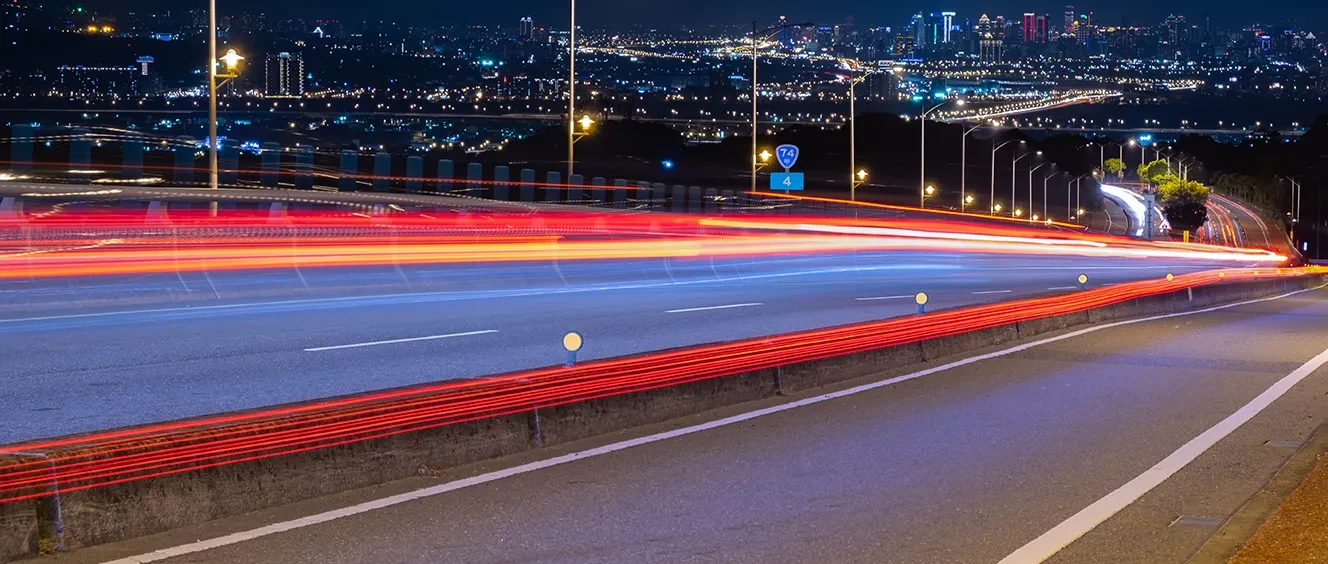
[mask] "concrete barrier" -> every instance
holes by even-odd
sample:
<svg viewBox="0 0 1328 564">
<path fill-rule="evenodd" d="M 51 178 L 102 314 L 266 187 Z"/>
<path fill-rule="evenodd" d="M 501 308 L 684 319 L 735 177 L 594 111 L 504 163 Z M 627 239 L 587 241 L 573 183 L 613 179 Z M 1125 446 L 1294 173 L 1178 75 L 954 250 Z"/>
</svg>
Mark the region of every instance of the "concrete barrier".
<svg viewBox="0 0 1328 564">
<path fill-rule="evenodd" d="M 1052 332 L 1140 316 L 1166 314 L 1283 293 L 1328 281 L 1328 276 L 1312 276 L 1220 284 L 1136 299 L 1099 308 L 889 347 L 699 381 L 417 431 L 384 438 L 279 457 L 244 462 L 52 496 L 34 501 L 0 504 L 0 559 L 30 556 L 56 546 L 54 515 L 62 516 L 63 535 L 59 539 L 70 549 L 132 538 L 210 520 L 419 475 L 435 474 L 448 468 L 541 447 L 545 447 L 795 391 L 811 389 Z M 0 465 L 13 461 L 15 455 L 0 455 Z"/>
</svg>

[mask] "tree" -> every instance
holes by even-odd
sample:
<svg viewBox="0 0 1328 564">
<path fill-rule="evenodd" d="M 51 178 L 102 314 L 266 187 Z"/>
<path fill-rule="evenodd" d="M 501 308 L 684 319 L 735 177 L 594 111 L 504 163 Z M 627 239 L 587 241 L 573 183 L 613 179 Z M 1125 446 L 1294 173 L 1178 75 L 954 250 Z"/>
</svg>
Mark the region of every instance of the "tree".
<svg viewBox="0 0 1328 564">
<path fill-rule="evenodd" d="M 1182 179 L 1168 172 L 1154 177 L 1157 183 L 1157 199 L 1173 229 L 1192 231 L 1202 226 L 1207 218 L 1207 204 L 1211 189 L 1200 182 Z M 1153 172 L 1150 165 L 1149 170 L 1140 169 L 1146 172 Z"/>
<path fill-rule="evenodd" d="M 1125 169 L 1125 163 L 1120 159 L 1116 158 L 1112 158 L 1105 161 L 1103 165 L 1104 172 L 1108 174 L 1114 174 L 1118 176 L 1118 178 L 1122 177 Z"/>
<path fill-rule="evenodd" d="M 1156 160 L 1150 163 L 1141 163 L 1137 169 L 1137 174 L 1141 181 L 1150 183 L 1159 184 L 1162 178 L 1172 175 L 1168 161 L 1162 160 Z"/>
</svg>

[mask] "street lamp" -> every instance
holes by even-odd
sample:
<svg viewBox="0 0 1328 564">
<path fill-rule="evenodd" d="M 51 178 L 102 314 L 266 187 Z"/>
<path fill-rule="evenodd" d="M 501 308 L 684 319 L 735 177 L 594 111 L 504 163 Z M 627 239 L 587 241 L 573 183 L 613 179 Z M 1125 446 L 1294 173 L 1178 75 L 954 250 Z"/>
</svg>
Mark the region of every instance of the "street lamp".
<svg viewBox="0 0 1328 564">
<path fill-rule="evenodd" d="M 994 146 L 991 155 L 991 167 L 990 172 L 991 176 L 990 193 L 991 202 L 995 204 L 995 165 L 996 153 L 1005 146 L 1016 142 L 1013 140 Z M 993 213 L 998 213 L 1000 208 L 999 205 L 992 205 Z M 1027 142 L 1019 139 L 1017 142 L 1021 144 L 1025 144 Z"/>
<path fill-rule="evenodd" d="M 857 186 L 864 184 L 868 174 L 865 170 L 859 169 L 854 175 L 850 177 L 851 193 L 854 193 Z"/>
<path fill-rule="evenodd" d="M 967 169 L 966 150 L 966 142 L 967 136 L 984 125 L 980 124 L 965 130 L 961 139 L 961 188 L 960 199 L 962 203 L 966 194 L 966 173 Z M 961 203 L 961 210 L 963 206 Z"/>
<path fill-rule="evenodd" d="M 992 211 L 992 214 L 995 215 L 999 214 L 1002 210 L 1002 205 L 998 203 L 991 207 Z"/>
<path fill-rule="evenodd" d="M 951 101 L 946 100 L 924 111 L 920 116 L 921 134 L 921 156 L 920 179 L 920 186 L 924 187 L 923 191 L 925 192 L 925 132 L 926 118 L 929 114 Z M 964 100 L 960 99 L 955 100 L 956 105 L 961 106 L 965 104 Z M 922 203 L 925 208 L 925 196 Z"/>
<path fill-rule="evenodd" d="M 850 108 L 848 117 L 850 142 L 850 201 L 856 201 L 856 188 L 863 180 L 855 180 L 855 175 L 865 179 L 865 171 L 858 170 L 856 175 L 854 171 L 857 167 L 856 162 L 856 141 L 855 126 L 856 122 L 855 99 L 855 85 L 864 80 L 875 71 L 870 69 L 857 78 L 851 73 L 858 68 L 858 62 L 854 61 L 849 66 L 849 92 Z"/>
<path fill-rule="evenodd" d="M 576 80 L 575 71 L 576 36 L 576 0 L 570 0 L 569 52 L 569 90 L 568 131 L 567 144 L 568 148 L 567 167 L 567 177 L 565 181 L 569 183 L 574 172 L 574 146 L 576 138 L 575 101 L 575 84 Z"/>
<path fill-rule="evenodd" d="M 931 198 L 936 195 L 936 187 L 928 185 L 924 187 L 921 194 L 922 198 L 922 206 L 925 210 L 925 203 L 927 199 Z"/>
<path fill-rule="evenodd" d="M 752 153 L 756 154 L 758 132 L 757 83 L 758 43 L 785 29 L 812 26 L 812 23 L 788 24 L 773 26 L 758 32 L 756 21 L 752 21 L 751 45 L 752 49 L 752 78 L 751 82 L 752 114 Z M 751 175 L 751 191 L 757 191 L 757 166 L 753 160 Z M 764 36 L 758 37 L 763 32 Z"/>
<path fill-rule="evenodd" d="M 966 209 L 972 205 L 976 199 L 970 194 L 966 195 L 962 201 L 962 207 Z"/>
<path fill-rule="evenodd" d="M 1071 216 L 1073 219 L 1083 215 L 1082 208 L 1077 215 L 1071 212 L 1072 208 L 1070 202 L 1070 186 L 1071 182 L 1075 185 L 1075 203 L 1079 205 L 1077 207 L 1081 206 L 1080 195 L 1080 190 L 1079 192 L 1081 178 L 1082 179 L 1091 175 L 1089 174 L 1085 174 L 1079 176 L 1072 180 L 1073 181 L 1067 181 L 1067 216 Z"/>
<path fill-rule="evenodd" d="M 1030 156 L 1042 156 L 1042 151 L 1037 151 L 1034 153 L 1025 153 L 1012 159 L 1011 182 L 1011 203 L 1014 207 L 1017 203 L 1017 194 L 1016 196 L 1017 184 L 1016 176 L 1017 168 L 1017 163 L 1024 158 Z M 1030 173 L 1030 183 L 1031 181 L 1031 171 Z"/>
<path fill-rule="evenodd" d="M 216 54 L 216 27 L 215 0 L 211 0 L 210 7 L 211 36 L 209 42 L 211 60 L 209 68 L 209 185 L 212 190 L 219 189 L 219 173 L 218 158 L 219 142 L 218 137 L 217 98 L 218 89 L 226 83 L 238 76 L 240 64 L 245 58 L 239 55 L 235 49 L 228 49 L 225 55 L 219 58 Z M 216 201 L 209 204 L 210 213 L 216 215 Z M 224 67 L 224 72 L 219 72 L 218 66 Z M 224 79 L 219 83 L 218 78 Z"/>
<path fill-rule="evenodd" d="M 1032 211 L 1034 206 L 1033 197 L 1033 176 L 1034 172 L 1051 163 L 1044 162 L 1034 167 L 1030 168 L 1028 181 L 1029 191 L 1029 196 L 1028 203 L 1029 201 L 1030 212 Z"/>
<path fill-rule="evenodd" d="M 1048 209 L 1048 186 L 1050 178 L 1051 178 L 1061 175 L 1069 176 L 1069 172 L 1059 171 L 1044 177 L 1044 207 L 1042 216 L 1047 220 L 1050 221 L 1050 217 Z M 1067 198 L 1068 196 L 1068 190 L 1069 184 L 1067 181 Z M 1069 215 L 1067 210 L 1067 212 L 1067 218 Z"/>
</svg>

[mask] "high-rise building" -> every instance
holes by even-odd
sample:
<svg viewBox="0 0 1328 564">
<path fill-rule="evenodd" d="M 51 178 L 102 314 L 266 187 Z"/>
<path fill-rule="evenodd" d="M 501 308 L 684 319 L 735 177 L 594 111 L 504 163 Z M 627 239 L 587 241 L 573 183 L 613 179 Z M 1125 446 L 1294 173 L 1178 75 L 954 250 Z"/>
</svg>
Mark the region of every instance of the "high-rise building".
<svg viewBox="0 0 1328 564">
<path fill-rule="evenodd" d="M 302 97 L 304 93 L 304 67 L 301 53 L 280 52 L 275 54 L 268 54 L 265 63 L 265 96 L 270 97 Z"/>
<path fill-rule="evenodd" d="M 532 16 L 525 16 L 520 19 L 517 38 L 521 41 L 534 41 L 534 28 Z"/>
<path fill-rule="evenodd" d="M 915 52 L 925 49 L 927 45 L 926 39 L 927 35 L 926 31 L 926 19 L 923 13 L 917 13 L 912 18 L 910 24 L 913 40 L 913 47 L 912 51 Z"/>
<path fill-rule="evenodd" d="M 1050 18 L 1049 13 L 1036 17 L 1036 26 L 1034 42 L 1039 43 L 1046 43 L 1048 39 L 1049 35 L 1048 21 Z"/>
<path fill-rule="evenodd" d="M 956 14 L 955 12 L 941 12 L 943 29 L 937 42 L 948 44 L 952 42 L 953 19 Z"/>
<path fill-rule="evenodd" d="M 994 64 L 998 64 L 1003 62 L 1004 48 L 1004 41 L 990 32 L 980 34 L 979 43 L 979 51 L 980 59 L 983 63 Z"/>
<path fill-rule="evenodd" d="M 1063 33 L 1067 35 L 1071 35 L 1075 33 L 1076 18 L 1073 4 L 1065 6 L 1064 19 L 1064 28 Z"/>
<path fill-rule="evenodd" d="M 1023 16 L 1022 28 L 1023 34 L 1023 41 L 1026 43 L 1031 43 L 1035 42 L 1036 30 L 1036 15 L 1033 13 L 1025 13 Z"/>
</svg>

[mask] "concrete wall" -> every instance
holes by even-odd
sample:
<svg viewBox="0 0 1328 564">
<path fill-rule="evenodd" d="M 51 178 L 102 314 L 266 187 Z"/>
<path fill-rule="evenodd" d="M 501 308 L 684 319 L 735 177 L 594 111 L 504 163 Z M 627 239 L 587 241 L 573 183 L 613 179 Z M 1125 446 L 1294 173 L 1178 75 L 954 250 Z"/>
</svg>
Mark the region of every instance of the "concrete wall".
<svg viewBox="0 0 1328 564">
<path fill-rule="evenodd" d="M 1171 313 L 1273 295 L 1323 282 L 1326 276 L 1222 284 L 1139 299 L 1100 308 L 913 343 L 616 396 L 414 432 L 381 439 L 298 454 L 229 465 L 60 495 L 65 545 L 70 549 L 142 536 L 169 529 L 409 477 L 544 446 L 549 446 L 772 396 L 783 391 L 805 390 L 1050 332 L 1142 316 Z M 43 546 L 54 546 L 49 500 L 0 504 L 0 559 L 33 555 Z"/>
</svg>

